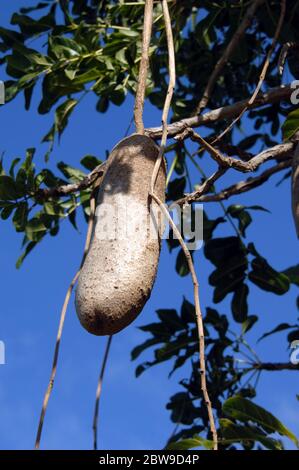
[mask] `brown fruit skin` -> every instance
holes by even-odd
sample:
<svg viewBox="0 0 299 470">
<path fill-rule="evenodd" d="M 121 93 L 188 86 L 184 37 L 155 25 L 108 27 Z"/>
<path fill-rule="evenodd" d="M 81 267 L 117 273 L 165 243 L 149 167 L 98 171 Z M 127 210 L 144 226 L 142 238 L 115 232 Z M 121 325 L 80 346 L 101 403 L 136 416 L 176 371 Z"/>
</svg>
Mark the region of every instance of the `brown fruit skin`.
<svg viewBox="0 0 299 470">
<path fill-rule="evenodd" d="M 96 216 L 91 245 L 79 277 L 75 300 L 77 315 L 83 327 L 89 332 L 96 335 L 110 335 L 118 332 L 130 324 L 142 310 L 151 293 L 156 275 L 160 252 L 160 236 L 148 238 L 144 218 L 149 218 L 149 195 L 151 178 L 154 166 L 160 150 L 151 138 L 143 135 L 135 134 L 124 139 L 115 146 L 107 161 L 107 169 L 98 192 Z M 102 240 L 99 234 L 105 225 L 102 220 L 106 218 L 105 208 L 108 203 L 110 208 L 111 226 L 121 230 L 122 235 Z M 164 160 L 159 171 L 155 187 L 155 192 L 161 200 L 165 200 L 166 169 Z M 125 220 L 133 223 L 133 228 L 128 235 L 123 233 L 123 225 L 122 220 L 125 206 L 127 210 Z M 135 229 L 134 224 L 139 224 L 139 229 Z M 153 200 L 151 204 L 157 207 Z"/>
</svg>

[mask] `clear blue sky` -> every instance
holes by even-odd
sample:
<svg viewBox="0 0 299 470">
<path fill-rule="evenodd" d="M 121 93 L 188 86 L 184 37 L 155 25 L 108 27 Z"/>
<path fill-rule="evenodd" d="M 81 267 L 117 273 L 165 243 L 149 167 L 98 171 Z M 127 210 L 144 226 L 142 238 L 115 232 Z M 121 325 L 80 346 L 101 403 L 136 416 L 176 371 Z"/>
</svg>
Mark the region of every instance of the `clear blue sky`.
<svg viewBox="0 0 299 470">
<path fill-rule="evenodd" d="M 86 227 L 81 217 L 79 233 L 65 220 L 58 237 L 45 239 L 32 253 L 18 272 L 15 268 L 15 262 L 20 253 L 22 236 L 15 233 L 11 223 L 1 222 L 0 274 L 1 284 L 0 340 L 5 341 L 7 365 L 0 367 L 0 449 L 29 449 L 33 447 L 42 400 L 49 376 L 59 315 L 67 287 L 80 262 Z M 152 368 L 137 380 L 134 375 L 136 364 L 130 361 L 130 352 L 134 346 L 144 341 L 147 336 L 136 328 L 154 320 L 156 308 L 179 308 L 184 294 L 192 302 L 192 287 L 190 278 L 180 278 L 174 271 L 175 257 L 170 255 L 164 244 L 157 280 L 151 298 L 139 318 L 124 331 L 114 337 L 101 401 L 99 438 L 101 449 L 157 449 L 162 448 L 174 427 L 165 406 L 170 395 L 180 390 L 178 383 L 189 371 L 185 369 L 168 378 L 169 365 L 164 365 Z M 93 445 L 91 428 L 96 386 L 105 340 L 88 334 L 79 324 L 71 300 L 63 336 L 57 379 L 46 417 L 41 447 L 49 449 L 89 449 Z M 105 149 L 111 149 L 123 136 L 132 115 L 133 101 L 131 96 L 121 108 L 111 106 L 105 115 L 95 112 L 95 99 L 88 95 L 75 111 L 59 146 L 55 146 L 49 165 L 52 169 L 60 159 L 75 166 L 85 154 L 92 154 L 104 159 Z M 289 181 L 276 189 L 277 175 L 268 185 L 231 201 L 247 204 L 261 204 L 271 210 L 272 214 L 254 213 L 254 223 L 247 236 L 278 270 L 286 268 L 298 262 L 298 243 L 292 221 Z M 43 157 L 47 146 L 39 144 L 42 136 L 47 132 L 52 122 L 52 116 L 40 116 L 34 109 L 40 95 L 35 91 L 32 111 L 25 112 L 22 96 L 0 108 L 1 130 L 0 152 L 5 151 L 5 164 L 17 156 L 23 157 L 26 147 L 38 147 L 36 162 L 38 167 L 44 166 Z M 264 373 L 259 382 L 257 402 L 274 413 L 299 436 L 299 404 L 295 397 L 299 390 L 298 373 Z M 250 314 L 259 314 L 259 325 L 248 335 L 254 346 L 261 333 L 284 321 L 295 322 L 298 313 L 295 309 L 296 291 L 293 287 L 287 296 L 278 297 L 253 288 L 250 298 Z M 284 334 L 271 337 L 255 347 L 264 361 L 288 361 L 289 355 Z M 200 291 L 203 306 L 211 305 L 212 291 L 207 282 L 212 267 L 199 252 L 196 256 L 196 266 L 200 280 Z M 11 14 L 19 6 L 29 6 L 33 1 L 2 1 L 1 24 L 8 22 Z M 160 123 L 160 113 L 148 106 L 145 120 L 147 127 Z M 204 207 L 211 216 L 221 213 L 219 205 Z M 229 313 L 230 297 L 217 308 L 222 313 Z M 232 234 L 230 226 L 220 228 L 218 234 Z M 239 174 L 226 179 L 227 185 L 240 178 Z M 205 170 L 211 172 L 212 166 L 208 161 Z M 3 67 L 0 73 L 0 79 L 5 79 Z M 244 126 L 245 135 L 251 134 Z M 198 175 L 194 175 L 192 180 L 196 182 Z M 237 332 L 240 326 L 234 325 Z"/>
</svg>

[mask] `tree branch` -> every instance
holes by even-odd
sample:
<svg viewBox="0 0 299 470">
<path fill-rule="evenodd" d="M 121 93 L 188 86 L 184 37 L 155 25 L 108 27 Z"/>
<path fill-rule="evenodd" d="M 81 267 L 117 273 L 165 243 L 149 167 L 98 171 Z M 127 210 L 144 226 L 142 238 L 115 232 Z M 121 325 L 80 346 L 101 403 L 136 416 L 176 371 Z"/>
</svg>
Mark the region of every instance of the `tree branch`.
<svg viewBox="0 0 299 470">
<path fill-rule="evenodd" d="M 167 141 L 168 129 L 167 121 L 176 81 L 175 56 L 173 37 L 171 23 L 168 6 L 167 4 L 167 0 L 163 0 L 162 5 L 165 27 L 167 41 L 168 53 L 168 61 L 169 81 L 167 93 L 166 98 L 164 104 L 162 116 L 162 137 L 160 145 L 159 153 L 158 157 L 156 161 L 151 180 L 151 192 L 154 192 L 154 188 L 165 150 L 165 146 Z"/>
<path fill-rule="evenodd" d="M 176 202 L 181 204 L 191 202 L 198 200 L 197 198 L 208 192 L 216 180 L 217 180 L 231 167 L 243 172 L 253 171 L 261 164 L 270 159 L 283 160 L 283 164 L 289 158 L 294 148 L 295 143 L 291 142 L 281 144 L 277 145 L 260 153 L 247 162 L 224 156 L 213 148 L 217 155 L 214 159 L 219 163 L 219 169 L 202 184 L 199 189 Z M 44 201 L 52 197 L 56 198 L 66 196 L 72 193 L 86 189 L 92 186 L 96 180 L 104 175 L 106 162 L 97 167 L 82 180 L 78 182 L 51 188 L 39 189 L 35 196 Z M 231 187 L 224 190 L 225 192 L 233 188 L 240 190 L 240 192 L 244 192 L 250 189 L 260 177 L 255 178 L 250 178 Z M 275 173 L 290 166 L 289 160 L 286 165 L 276 166 L 266 171 L 266 176 L 270 171 L 270 176 Z M 216 200 L 226 199 L 226 197 L 222 197 L 218 199 L 219 194 L 212 196 L 205 196 L 208 198 L 217 196 Z M 197 134 L 195 135 L 204 141 L 205 145 L 208 143 Z M 249 189 L 242 188 L 245 184 Z M 210 200 L 204 201 L 209 203 Z M 238 192 L 232 194 L 240 194 Z"/>
<path fill-rule="evenodd" d="M 260 153 L 252 158 L 248 162 L 224 155 L 219 151 L 217 150 L 209 143 L 192 129 L 189 130 L 189 135 L 193 141 L 199 142 L 210 154 L 213 159 L 222 167 L 234 168 L 235 170 L 243 172 L 251 172 L 256 170 L 260 165 L 264 163 L 268 160 L 288 155 L 293 150 L 294 146 L 294 142 L 289 142 L 277 145 Z"/>
<path fill-rule="evenodd" d="M 215 109 L 198 116 L 189 117 L 173 123 L 168 126 L 168 136 L 174 136 L 181 132 L 188 127 L 194 128 L 199 126 L 212 124 L 221 120 L 231 119 L 239 115 L 239 114 L 248 104 L 249 98 L 246 99 L 233 104 Z M 265 93 L 259 93 L 253 104 L 248 106 L 248 110 L 266 105 L 288 100 L 295 89 L 291 84 L 274 87 Z M 145 134 L 157 141 L 162 135 L 162 126 L 158 127 L 150 128 L 145 129 Z"/>
<path fill-rule="evenodd" d="M 212 202 L 225 200 L 231 197 L 251 190 L 261 185 L 267 181 L 271 176 L 287 168 L 291 167 L 292 161 L 293 160 L 289 159 L 279 163 L 273 167 L 266 170 L 257 177 L 251 177 L 244 181 L 241 181 L 235 184 L 230 186 L 216 194 L 208 194 L 204 195 L 203 193 L 206 192 L 206 187 L 203 185 L 197 190 L 174 202 L 175 204 L 182 205 L 193 202 Z M 217 179 L 215 177 L 214 181 Z"/>
<path fill-rule="evenodd" d="M 299 364 L 293 364 L 291 362 L 287 363 L 254 363 L 251 365 L 252 369 L 258 370 L 271 371 L 281 371 L 286 370 L 290 371 L 291 370 L 295 371 L 299 371 Z"/>
<path fill-rule="evenodd" d="M 199 114 L 207 105 L 216 82 L 219 75 L 233 53 L 236 48 L 239 44 L 241 37 L 243 36 L 250 25 L 254 17 L 256 10 L 260 4 L 264 2 L 264 0 L 255 0 L 247 10 L 243 19 L 226 48 L 223 54 L 216 64 L 216 65 L 210 77 L 207 85 L 205 89 L 202 97 L 196 109 L 196 114 Z"/>
<path fill-rule="evenodd" d="M 37 191 L 36 197 L 41 199 L 46 200 L 53 197 L 54 198 L 62 197 L 75 192 L 87 189 L 93 185 L 97 179 L 103 176 L 105 171 L 106 166 L 106 162 L 104 162 L 98 166 L 91 172 L 87 176 L 77 183 L 68 184 L 55 187 L 51 188 L 42 188 Z"/>
<path fill-rule="evenodd" d="M 148 68 L 149 60 L 149 48 L 151 36 L 153 16 L 153 0 L 145 0 L 143 32 L 142 53 L 138 77 L 138 81 L 136 95 L 135 99 L 134 114 L 134 119 L 136 128 L 136 132 L 140 134 L 144 134 L 143 114 L 145 93 Z"/>
<path fill-rule="evenodd" d="M 250 98 L 247 104 L 240 113 L 233 121 L 213 142 L 214 143 L 222 139 L 225 134 L 229 132 L 242 117 L 245 113 L 249 107 L 253 105 L 261 88 L 270 64 L 270 60 L 278 39 L 283 23 L 285 15 L 286 7 L 286 0 L 281 0 L 281 10 L 279 19 L 271 45 L 266 57 L 262 70 L 259 77 L 259 80 L 254 92 Z"/>
</svg>

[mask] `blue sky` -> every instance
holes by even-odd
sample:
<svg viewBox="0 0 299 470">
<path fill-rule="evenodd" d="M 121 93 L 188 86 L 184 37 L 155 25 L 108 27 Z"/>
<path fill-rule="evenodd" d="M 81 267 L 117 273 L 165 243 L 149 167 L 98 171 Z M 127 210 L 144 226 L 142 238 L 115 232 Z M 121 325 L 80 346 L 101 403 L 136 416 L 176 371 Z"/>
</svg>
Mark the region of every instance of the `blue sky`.
<svg viewBox="0 0 299 470">
<path fill-rule="evenodd" d="M 42 400 L 49 376 L 58 321 L 61 307 L 67 287 L 81 260 L 86 227 L 81 217 L 78 234 L 66 220 L 62 225 L 59 236 L 45 239 L 30 255 L 19 272 L 15 268 L 15 262 L 20 253 L 22 236 L 16 234 L 10 222 L 1 222 L 0 274 L 1 284 L 0 340 L 5 341 L 7 365 L 0 367 L 0 449 L 29 449 L 33 447 Z M 156 308 L 179 308 L 184 294 L 192 302 L 192 286 L 190 277 L 180 278 L 174 271 L 175 256 L 170 256 L 164 244 L 157 279 L 151 298 L 139 318 L 125 330 L 114 337 L 106 375 L 101 403 L 99 437 L 100 449 L 159 449 L 164 445 L 174 427 L 165 406 L 171 394 L 179 390 L 178 381 L 189 373 L 186 369 L 178 372 L 168 379 L 168 364 L 152 368 L 136 380 L 133 372 L 137 364 L 130 361 L 130 352 L 134 346 L 144 341 L 147 336 L 136 327 L 154 321 Z M 49 449 L 89 449 L 92 445 L 92 417 L 97 379 L 106 340 L 88 334 L 78 323 L 72 298 L 68 311 L 62 343 L 57 377 L 46 417 L 41 447 Z M 271 214 L 253 213 L 255 223 L 248 230 L 247 240 L 252 241 L 277 270 L 283 269 L 298 263 L 298 245 L 291 216 L 290 189 L 288 181 L 276 189 L 280 175 L 273 178 L 269 184 L 230 201 L 248 205 L 261 204 L 271 210 Z M 56 145 L 49 164 L 52 169 L 60 159 L 75 166 L 85 154 L 93 154 L 101 158 L 122 138 L 132 116 L 133 100 L 131 96 L 121 108 L 111 106 L 105 115 L 96 113 L 94 96 L 87 96 L 74 112 L 60 145 Z M 52 116 L 39 116 L 35 110 L 40 95 L 35 91 L 32 110 L 26 113 L 22 95 L 0 109 L 1 131 L 0 152 L 5 151 L 6 165 L 16 156 L 24 157 L 25 148 L 35 146 L 39 149 L 36 156 L 37 166 L 44 166 L 43 157 L 47 147 L 39 142 L 52 123 Z M 299 392 L 298 373 L 264 373 L 259 382 L 257 402 L 275 414 L 299 436 L 299 404 L 294 395 Z M 296 289 L 292 288 L 287 296 L 278 297 L 252 287 L 249 313 L 260 315 L 259 325 L 248 336 L 248 340 L 255 346 L 257 338 L 264 332 L 285 321 L 295 322 L 298 313 L 295 308 Z M 283 333 L 256 345 L 256 350 L 264 361 L 288 361 L 289 354 Z M 203 307 L 211 305 L 212 291 L 207 281 L 211 266 L 199 251 L 195 257 L 200 283 L 200 293 Z M 29 6 L 33 1 L 3 1 L 1 23 L 7 23 L 12 12 L 19 6 Z M 147 104 L 145 115 L 146 127 L 158 125 L 162 116 Z M 210 217 L 222 214 L 218 205 L 205 205 Z M 221 313 L 230 313 L 229 298 L 217 307 Z M 220 235 L 232 234 L 232 228 L 227 224 L 216 232 Z M 225 179 L 225 186 L 240 179 L 240 174 L 233 174 Z M 209 173 L 214 166 L 207 160 L 205 170 Z M 243 129 L 245 135 L 251 135 L 245 121 Z M 0 72 L 0 79 L 5 79 L 3 67 Z M 194 174 L 191 179 L 196 183 L 198 175 Z M 218 189 L 224 186 L 223 182 L 218 184 Z M 239 326 L 235 324 L 235 331 L 239 332 Z"/>
</svg>

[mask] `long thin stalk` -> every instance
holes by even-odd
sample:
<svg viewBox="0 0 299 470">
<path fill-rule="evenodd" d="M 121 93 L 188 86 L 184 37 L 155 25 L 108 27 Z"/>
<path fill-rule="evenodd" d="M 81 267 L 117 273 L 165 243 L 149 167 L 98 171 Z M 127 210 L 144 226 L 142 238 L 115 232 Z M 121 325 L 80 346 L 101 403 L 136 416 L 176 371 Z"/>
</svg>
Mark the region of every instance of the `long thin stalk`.
<svg viewBox="0 0 299 470">
<path fill-rule="evenodd" d="M 92 235 L 92 231 L 94 219 L 95 209 L 95 201 L 94 194 L 92 194 L 90 202 L 90 214 L 86 239 L 84 251 L 82 259 L 79 270 L 76 273 L 71 282 L 67 291 L 61 312 L 55 346 L 53 361 L 49 382 L 45 394 L 39 421 L 35 444 L 35 449 L 40 449 L 40 442 L 43 428 L 44 420 L 52 390 L 54 385 L 54 381 L 56 376 L 58 360 L 62 334 L 66 316 L 67 309 L 72 292 L 77 280 L 79 276 L 89 249 Z"/>
</svg>

